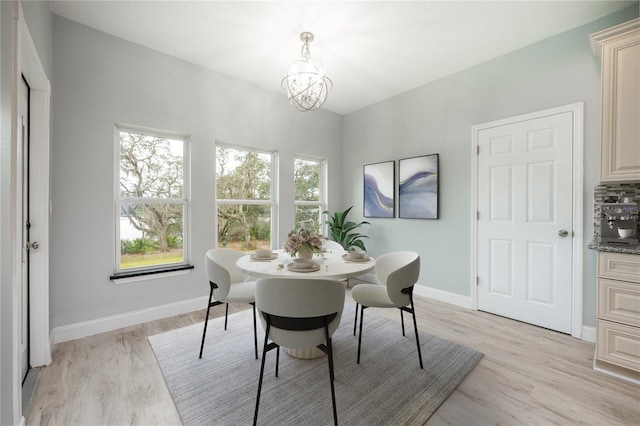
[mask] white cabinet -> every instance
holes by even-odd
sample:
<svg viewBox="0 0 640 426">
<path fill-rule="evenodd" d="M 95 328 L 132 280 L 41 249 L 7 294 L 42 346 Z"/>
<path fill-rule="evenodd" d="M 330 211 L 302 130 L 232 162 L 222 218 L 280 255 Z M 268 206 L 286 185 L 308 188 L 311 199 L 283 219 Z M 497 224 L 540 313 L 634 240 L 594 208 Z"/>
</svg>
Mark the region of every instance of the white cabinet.
<svg viewBox="0 0 640 426">
<path fill-rule="evenodd" d="M 598 252 L 598 278 L 596 344 L 594 363 L 594 368 L 600 371 L 615 375 L 635 382 L 640 384 L 640 256 L 631 254 Z"/>
<path fill-rule="evenodd" d="M 614 182 L 640 180 L 640 18 L 628 22 L 591 35 L 592 44 L 597 53 L 601 54 L 602 83 L 601 90 L 602 99 L 601 158 L 601 167 L 600 180 L 604 182 Z"/>
</svg>

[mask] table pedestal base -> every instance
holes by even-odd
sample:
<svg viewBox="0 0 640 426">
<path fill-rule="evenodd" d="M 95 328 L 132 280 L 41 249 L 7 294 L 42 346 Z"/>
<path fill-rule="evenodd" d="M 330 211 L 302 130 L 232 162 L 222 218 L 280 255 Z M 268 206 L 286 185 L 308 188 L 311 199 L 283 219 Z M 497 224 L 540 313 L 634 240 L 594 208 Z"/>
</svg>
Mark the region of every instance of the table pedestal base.
<svg viewBox="0 0 640 426">
<path fill-rule="evenodd" d="M 293 357 L 303 359 L 313 359 L 318 358 L 326 354 L 316 347 L 308 348 L 283 348 L 284 352 Z"/>
</svg>

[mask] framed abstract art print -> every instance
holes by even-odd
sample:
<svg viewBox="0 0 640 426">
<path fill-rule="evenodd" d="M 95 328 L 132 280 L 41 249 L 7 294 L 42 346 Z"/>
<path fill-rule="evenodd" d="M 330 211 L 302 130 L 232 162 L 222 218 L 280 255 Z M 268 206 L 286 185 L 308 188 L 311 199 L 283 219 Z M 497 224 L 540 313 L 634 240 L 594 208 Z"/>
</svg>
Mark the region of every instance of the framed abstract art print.
<svg viewBox="0 0 640 426">
<path fill-rule="evenodd" d="M 404 218 L 427 219 L 438 219 L 439 161 L 439 154 L 432 154 L 417 157 L 402 159 L 399 160 L 399 217 Z"/>
<path fill-rule="evenodd" d="M 387 161 L 374 164 L 364 165 L 364 191 L 363 216 L 377 218 L 395 218 L 395 161 Z"/>
</svg>

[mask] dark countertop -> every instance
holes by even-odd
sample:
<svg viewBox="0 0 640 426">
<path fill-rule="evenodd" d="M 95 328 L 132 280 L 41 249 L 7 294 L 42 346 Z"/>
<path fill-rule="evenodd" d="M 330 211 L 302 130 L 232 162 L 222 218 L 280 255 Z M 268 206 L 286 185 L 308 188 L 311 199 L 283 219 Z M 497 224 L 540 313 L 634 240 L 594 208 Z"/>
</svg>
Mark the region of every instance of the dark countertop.
<svg viewBox="0 0 640 426">
<path fill-rule="evenodd" d="M 636 255 L 640 255 L 640 246 L 627 246 L 613 245 L 602 243 L 594 239 L 587 247 L 598 251 L 619 253 Z"/>
</svg>

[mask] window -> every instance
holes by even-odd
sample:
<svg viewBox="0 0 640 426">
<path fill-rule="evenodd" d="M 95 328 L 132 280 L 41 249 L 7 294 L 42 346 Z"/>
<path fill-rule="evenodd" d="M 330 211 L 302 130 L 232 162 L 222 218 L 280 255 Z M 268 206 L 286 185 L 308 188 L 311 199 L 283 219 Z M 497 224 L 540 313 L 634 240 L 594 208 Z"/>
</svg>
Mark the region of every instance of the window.
<svg viewBox="0 0 640 426">
<path fill-rule="evenodd" d="M 272 248 L 271 237 L 274 211 L 273 190 L 275 184 L 274 180 L 275 154 L 221 145 L 216 145 L 216 194 L 218 247 L 228 247 L 243 251 Z"/>
<path fill-rule="evenodd" d="M 323 161 L 310 159 L 296 158 L 294 161 L 294 193 L 295 216 L 296 226 L 321 231 L 323 204 L 325 198 L 323 180 Z"/>
<path fill-rule="evenodd" d="M 169 133 L 116 126 L 116 142 L 118 163 L 116 188 L 116 274 L 149 270 L 162 270 L 187 264 L 189 260 L 188 253 L 189 183 L 188 151 L 188 137 Z"/>
</svg>

